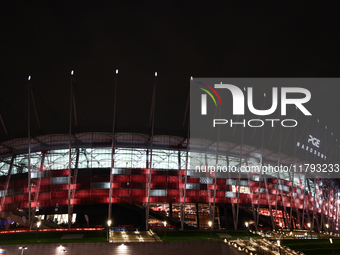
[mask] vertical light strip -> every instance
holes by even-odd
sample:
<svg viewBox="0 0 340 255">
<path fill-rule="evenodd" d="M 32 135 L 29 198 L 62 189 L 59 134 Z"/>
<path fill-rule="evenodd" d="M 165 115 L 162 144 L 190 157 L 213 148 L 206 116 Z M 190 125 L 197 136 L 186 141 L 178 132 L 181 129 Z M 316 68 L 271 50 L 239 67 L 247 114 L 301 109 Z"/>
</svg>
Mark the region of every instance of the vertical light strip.
<svg viewBox="0 0 340 255">
<path fill-rule="evenodd" d="M 207 96 L 206 94 L 202 94 L 201 97 L 201 115 L 207 115 Z"/>
</svg>

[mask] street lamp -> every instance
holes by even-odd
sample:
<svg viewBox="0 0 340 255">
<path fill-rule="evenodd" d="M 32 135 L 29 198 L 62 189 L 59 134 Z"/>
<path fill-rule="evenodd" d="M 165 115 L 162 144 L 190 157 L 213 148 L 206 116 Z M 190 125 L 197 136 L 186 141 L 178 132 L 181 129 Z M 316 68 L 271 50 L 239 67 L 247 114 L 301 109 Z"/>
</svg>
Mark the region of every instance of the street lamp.
<svg viewBox="0 0 340 255">
<path fill-rule="evenodd" d="M 245 222 L 245 225 L 247 229 L 248 239 L 249 240 L 250 240 L 249 235 L 249 223 L 247 222 Z"/>
<path fill-rule="evenodd" d="M 25 247 L 19 247 L 19 248 L 21 251 L 21 255 L 23 255 L 24 254 L 24 250 L 28 249 L 27 248 L 27 246 L 23 246 Z"/>
<path fill-rule="evenodd" d="M 279 248 L 279 251 L 280 255 L 281 255 L 281 245 L 280 240 L 277 240 L 277 244 Z"/>
<path fill-rule="evenodd" d="M 167 222 L 165 221 L 163 222 L 164 226 L 164 238 L 165 236 L 164 241 L 166 241 L 166 228 Z"/>
<path fill-rule="evenodd" d="M 327 235 L 328 233 L 329 224 L 324 225 L 326 226 L 327 230 Z"/>
<path fill-rule="evenodd" d="M 112 220 L 108 220 L 107 223 L 108 226 L 107 231 L 107 241 L 109 241 L 109 230 L 112 222 L 110 221 Z"/>
<path fill-rule="evenodd" d="M 312 240 L 312 234 L 311 223 L 307 223 L 308 228 L 310 229 L 310 234 Z"/>
<path fill-rule="evenodd" d="M 333 255 L 335 254 L 334 251 L 333 241 L 332 238 L 329 238 L 329 240 L 332 246 Z"/>
<path fill-rule="evenodd" d="M 37 229 L 36 236 L 35 243 L 37 243 L 38 231 L 41 224 L 41 221 L 38 221 L 36 225 L 37 225 Z"/>
<path fill-rule="evenodd" d="M 208 223 L 210 230 L 210 237 L 212 240 L 212 223 L 210 220 Z"/>
</svg>

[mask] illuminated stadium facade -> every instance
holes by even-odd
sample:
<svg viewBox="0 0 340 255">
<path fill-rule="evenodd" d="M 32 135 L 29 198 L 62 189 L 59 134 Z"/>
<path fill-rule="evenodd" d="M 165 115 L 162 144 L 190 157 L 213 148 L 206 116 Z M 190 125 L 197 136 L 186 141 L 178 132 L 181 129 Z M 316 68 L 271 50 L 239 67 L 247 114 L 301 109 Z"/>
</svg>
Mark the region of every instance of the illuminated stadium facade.
<svg viewBox="0 0 340 255">
<path fill-rule="evenodd" d="M 338 231 L 339 215 L 339 194 L 337 181 L 317 174 L 305 173 L 305 163 L 336 165 L 340 154 L 337 140 L 328 135 L 319 125 L 319 119 L 313 126 L 310 121 L 300 124 L 301 128 L 292 132 L 288 129 L 270 129 L 271 134 L 264 131 L 256 133 L 256 129 L 249 131 L 240 128 L 226 134 L 231 137 L 224 140 L 213 141 L 206 139 L 181 136 L 154 134 L 155 104 L 155 82 L 151 105 L 149 134 L 115 132 L 116 105 L 114 105 L 113 129 L 112 133 L 94 132 L 82 133 L 72 132 L 73 115 L 77 126 L 76 104 L 73 94 L 74 83 L 72 70 L 71 83 L 70 118 L 69 134 L 52 134 L 32 136 L 30 132 L 30 100 L 34 99 L 29 80 L 28 107 L 28 138 L 10 139 L 0 144 L 0 228 L 8 228 L 10 222 L 34 228 L 39 217 L 43 221 L 41 226 L 53 228 L 60 224 L 70 227 L 103 226 L 109 218 L 115 227 L 124 226 L 145 229 L 162 226 L 165 220 L 170 227 L 185 229 L 201 229 L 208 228 L 210 220 L 216 229 L 235 229 L 244 227 L 246 220 L 254 229 L 267 228 L 307 229 L 309 224 L 315 230 L 323 230 Z M 242 169 L 261 169 L 255 172 L 238 171 Z M 185 110 L 183 126 L 184 134 L 187 115 Z M 297 169 L 299 171 L 285 171 L 281 168 Z M 117 78 L 116 80 L 114 103 L 117 95 Z M 39 121 L 38 115 L 34 104 L 35 114 Z M 275 167 L 280 167 L 281 171 L 275 171 Z M 223 171 L 230 168 L 234 171 Z M 4 123 L 3 128 L 7 134 Z"/>
<path fill-rule="evenodd" d="M 163 220 L 168 219 L 170 225 L 177 227 L 206 228 L 209 220 L 213 220 L 215 228 L 235 228 L 243 226 L 245 219 L 253 220 L 255 229 L 264 226 L 277 228 L 281 224 L 286 228 L 302 229 L 307 227 L 307 222 L 312 222 L 314 229 L 323 230 L 328 223 L 330 230 L 337 231 L 338 221 L 338 193 L 336 184 L 330 178 L 321 180 L 306 178 L 304 174 L 291 174 L 282 172 L 262 173 L 244 173 L 235 178 L 227 172 L 196 171 L 190 163 L 199 160 L 204 166 L 208 160 L 216 161 L 216 154 L 220 165 L 239 167 L 241 161 L 241 166 L 258 166 L 262 161 L 264 166 L 277 164 L 278 154 L 269 150 L 227 142 L 220 142 L 218 154 L 214 144 L 206 140 L 192 139 L 190 143 L 190 152 L 187 148 L 187 139 L 181 137 L 155 135 L 150 146 L 151 136 L 133 133 L 121 133 L 115 135 L 114 152 L 112 153 L 112 134 L 104 133 L 84 133 L 71 136 L 71 165 L 70 186 L 68 185 L 69 173 L 69 135 L 48 135 L 31 138 L 31 201 L 29 206 L 27 139 L 16 139 L 3 143 L 1 148 L 0 179 L 1 186 L 0 195 L 2 218 L 6 219 L 10 214 L 12 220 L 22 224 L 19 211 L 27 212 L 30 206 L 34 215 L 60 222 L 68 222 L 67 209 L 70 202 L 73 226 L 80 226 L 86 212 L 79 209 L 84 205 L 90 205 L 101 210 L 101 219 L 97 220 L 97 225 L 107 220 L 107 206 L 111 200 L 113 205 L 125 204 L 143 211 L 150 206 L 150 217 L 146 214 L 150 227 L 157 227 Z M 289 165 L 294 161 L 293 157 L 281 154 L 281 164 Z M 113 155 L 114 168 L 110 179 L 111 155 Z M 134 222 L 134 227 L 147 227 Z M 118 219 L 117 225 L 132 225 L 125 222 L 121 224 Z M 305 162 L 295 160 L 296 166 Z M 111 217 L 115 219 L 115 208 Z M 149 184 L 151 170 L 151 183 Z"/>
</svg>

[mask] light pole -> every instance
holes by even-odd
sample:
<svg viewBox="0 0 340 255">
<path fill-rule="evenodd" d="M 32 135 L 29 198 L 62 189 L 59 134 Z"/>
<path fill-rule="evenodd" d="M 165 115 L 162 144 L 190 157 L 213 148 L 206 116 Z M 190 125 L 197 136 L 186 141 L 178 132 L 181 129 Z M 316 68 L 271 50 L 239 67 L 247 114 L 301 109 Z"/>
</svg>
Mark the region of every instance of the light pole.
<svg viewBox="0 0 340 255">
<path fill-rule="evenodd" d="M 280 255 L 282 255 L 281 252 L 281 245 L 280 240 L 277 240 L 277 244 L 279 248 L 279 251 Z"/>
<path fill-rule="evenodd" d="M 109 234 L 111 223 L 112 223 L 111 220 L 108 220 L 107 223 L 108 226 L 107 231 L 107 241 L 109 241 Z"/>
<path fill-rule="evenodd" d="M 333 255 L 335 254 L 334 251 L 333 241 L 332 238 L 329 238 L 330 243 L 331 243 Z"/>
<path fill-rule="evenodd" d="M 281 230 L 282 234 L 283 239 L 284 238 L 283 227 L 283 225 L 281 221 L 280 223 Z"/>
<path fill-rule="evenodd" d="M 166 228 L 167 222 L 165 221 L 163 222 L 164 226 L 164 238 L 165 236 L 164 241 L 166 241 Z"/>
<path fill-rule="evenodd" d="M 19 248 L 21 251 L 21 255 L 25 254 L 24 253 L 24 250 L 27 250 L 27 246 L 23 246 L 25 247 L 19 247 Z"/>
<path fill-rule="evenodd" d="M 327 230 L 327 235 L 328 233 L 329 224 L 327 224 L 325 225 Z"/>
<path fill-rule="evenodd" d="M 307 223 L 307 225 L 310 230 L 310 237 L 312 240 L 312 234 L 311 223 Z"/>
<path fill-rule="evenodd" d="M 41 221 L 38 221 L 37 224 L 37 229 L 36 236 L 35 243 L 37 243 L 38 231 L 41 224 Z"/>
<path fill-rule="evenodd" d="M 249 240 L 250 240 L 249 235 L 249 223 L 247 222 L 245 222 L 245 225 L 247 229 L 248 239 Z"/>
<path fill-rule="evenodd" d="M 212 223 L 210 220 L 208 223 L 210 230 L 210 239 L 212 239 Z"/>
</svg>

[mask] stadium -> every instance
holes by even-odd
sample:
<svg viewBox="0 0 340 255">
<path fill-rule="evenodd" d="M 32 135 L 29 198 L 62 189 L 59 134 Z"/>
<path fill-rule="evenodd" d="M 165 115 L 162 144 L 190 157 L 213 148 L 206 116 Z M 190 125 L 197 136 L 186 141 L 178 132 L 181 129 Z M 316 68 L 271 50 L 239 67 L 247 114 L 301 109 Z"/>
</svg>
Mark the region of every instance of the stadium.
<svg viewBox="0 0 340 255">
<path fill-rule="evenodd" d="M 338 146 L 329 138 L 334 134 L 322 133 L 324 147 L 312 148 L 307 130 L 315 129 L 313 136 L 320 131 L 319 120 L 312 122 L 297 135 L 287 130 L 286 134 L 280 131 L 280 139 L 287 141 L 287 145 L 278 150 L 273 148 L 278 144 L 267 142 L 274 136 L 258 131 L 258 139 L 248 139 L 240 130 L 227 141 L 216 142 L 205 139 L 169 134 L 154 134 L 155 93 L 153 92 L 150 115 L 150 133 L 128 132 L 117 132 L 113 121 L 113 132 L 72 132 L 72 123 L 76 117 L 74 99 L 71 88 L 70 117 L 70 132 L 38 135 L 2 141 L 0 149 L 0 195 L 1 229 L 29 227 L 34 229 L 38 220 L 42 220 L 42 226 L 46 228 L 65 227 L 103 227 L 108 219 L 112 220 L 114 227 L 145 229 L 162 227 L 165 220 L 170 228 L 185 229 L 208 229 L 210 221 L 214 229 L 242 229 L 247 221 L 253 229 L 309 229 L 338 232 L 339 204 L 338 182 L 335 180 L 305 173 L 305 164 L 335 163 L 338 158 Z M 234 174 L 218 166 L 236 169 L 265 168 L 274 171 L 242 171 Z M 300 171 L 275 171 L 275 166 L 294 168 Z M 32 110 L 30 100 L 35 97 L 29 91 L 29 115 Z M 214 165 L 218 161 L 216 168 L 205 168 L 209 165 Z M 71 77 L 71 87 L 75 85 Z M 200 167 L 197 171 L 197 161 Z"/>
</svg>

